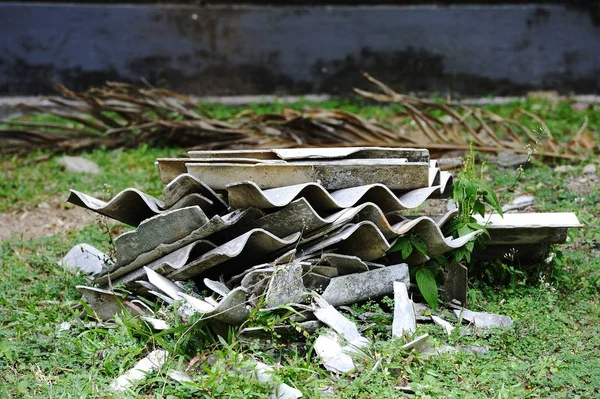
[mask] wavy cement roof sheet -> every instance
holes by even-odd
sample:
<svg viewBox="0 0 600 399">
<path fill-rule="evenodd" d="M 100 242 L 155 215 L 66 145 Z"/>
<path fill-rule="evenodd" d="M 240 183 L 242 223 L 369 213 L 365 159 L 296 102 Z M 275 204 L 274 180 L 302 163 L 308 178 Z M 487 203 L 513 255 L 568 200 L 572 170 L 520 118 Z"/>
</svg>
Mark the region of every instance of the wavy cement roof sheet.
<svg viewBox="0 0 600 399">
<path fill-rule="evenodd" d="M 143 221 L 152 217 L 169 211 L 175 209 L 192 206 L 198 206 L 207 214 L 211 216 L 215 214 L 213 207 L 213 202 L 199 194 L 191 194 L 182 198 L 169 209 L 165 209 L 165 206 L 163 202 L 136 189 L 129 188 L 120 192 L 107 202 L 98 199 L 75 190 L 70 190 L 70 194 L 67 201 L 75 205 L 82 207 L 132 226 L 137 226 Z"/>
<path fill-rule="evenodd" d="M 407 193 L 397 196 L 383 184 L 371 184 L 329 192 L 321 185 L 317 183 L 309 183 L 294 185 L 278 188 L 263 190 L 253 182 L 247 181 L 233 184 L 227 187 L 228 199 L 231 206 L 235 208 L 244 208 L 253 207 L 261 209 L 271 209 L 285 206 L 294 200 L 302 197 L 307 199 L 314 209 L 322 212 L 342 209 L 354 206 L 366 202 L 372 202 L 376 204 L 385 212 L 417 208 L 434 193 L 439 190 L 440 186 L 429 187 L 413 190 Z"/>
<path fill-rule="evenodd" d="M 188 173 L 185 173 L 178 176 L 172 181 L 166 185 L 163 191 L 163 196 L 165 199 L 165 207 L 169 208 L 190 194 L 198 194 L 210 200 L 211 201 L 216 212 L 219 213 L 226 211 L 230 206 L 213 190 L 203 182 Z"/>
<path fill-rule="evenodd" d="M 212 243 L 202 240 L 194 242 L 151 262 L 147 267 L 173 280 L 186 280 L 234 258 L 243 257 L 243 261 L 238 262 L 238 266 L 244 264 L 250 266 L 260 257 L 275 252 L 293 244 L 299 239 L 300 233 L 284 238 L 280 238 L 262 229 L 254 229 L 239 236 L 228 242 L 213 249 L 206 247 Z M 128 284 L 145 278 L 145 270 L 139 268 L 117 280 L 113 280 L 113 284 Z"/>
</svg>

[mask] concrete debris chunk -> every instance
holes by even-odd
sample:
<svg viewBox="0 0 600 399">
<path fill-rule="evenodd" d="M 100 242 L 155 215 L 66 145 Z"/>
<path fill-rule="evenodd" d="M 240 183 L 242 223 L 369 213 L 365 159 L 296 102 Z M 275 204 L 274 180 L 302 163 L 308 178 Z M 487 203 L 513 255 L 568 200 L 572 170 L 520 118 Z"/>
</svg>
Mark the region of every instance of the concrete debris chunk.
<svg viewBox="0 0 600 399">
<path fill-rule="evenodd" d="M 160 369 L 166 361 L 168 356 L 168 352 L 164 350 L 159 349 L 153 351 L 144 358 L 135 364 L 135 366 L 120 376 L 109 385 L 109 389 L 118 393 L 125 391 L 136 383 L 142 381 L 147 378 L 147 374 Z"/>
<path fill-rule="evenodd" d="M 394 281 L 400 281 L 408 285 L 410 280 L 407 263 L 389 266 L 361 273 L 350 274 L 338 277 L 332 278 L 329 284 L 322 294 L 322 298 L 332 305 L 336 306 L 352 304 L 374 298 L 379 298 L 394 292 Z"/>
<path fill-rule="evenodd" d="M 467 267 L 457 262 L 451 261 L 446 268 L 444 278 L 444 300 L 447 302 L 456 301 L 464 306 L 467 300 L 468 278 L 468 271 Z"/>
<path fill-rule="evenodd" d="M 355 324 L 349 320 L 340 313 L 322 297 L 316 296 L 314 299 L 314 307 L 313 312 L 315 317 L 338 333 L 347 341 L 352 343 L 353 345 L 361 347 L 369 344 L 368 340 L 360 334 Z"/>
<path fill-rule="evenodd" d="M 354 371 L 356 368 L 355 364 L 351 356 L 344 352 L 337 335 L 330 331 L 331 332 L 324 333 L 318 336 L 314 344 L 314 349 L 326 369 L 332 372 L 343 374 Z"/>
<path fill-rule="evenodd" d="M 164 293 L 170 297 L 174 301 L 179 300 L 180 298 L 179 293 L 184 292 L 180 287 L 175 284 L 170 280 L 157 273 L 148 267 L 144 267 L 144 271 L 145 271 L 148 278 L 149 282 L 159 289 Z"/>
<path fill-rule="evenodd" d="M 513 322 L 511 318 L 507 316 L 494 314 L 483 312 L 474 312 L 467 309 L 456 309 L 453 311 L 456 317 L 462 317 L 462 319 L 473 324 L 475 327 L 482 328 L 491 328 L 498 327 L 503 328 L 512 326 Z"/>
<path fill-rule="evenodd" d="M 596 173 L 596 165 L 592 164 L 588 164 L 583 168 L 582 173 L 588 175 L 592 175 Z"/>
<path fill-rule="evenodd" d="M 104 268 L 108 268 L 112 263 L 107 255 L 89 244 L 83 243 L 76 245 L 67 253 L 63 259 L 58 262 L 58 265 L 65 267 L 70 270 L 80 270 L 84 273 L 93 276 L 100 274 Z"/>
<path fill-rule="evenodd" d="M 420 347 L 420 345 L 424 344 L 427 340 L 429 338 L 429 334 L 424 334 L 419 336 L 413 340 L 407 343 L 401 347 L 401 350 L 409 350 Z"/>
<path fill-rule="evenodd" d="M 267 308 L 273 308 L 300 301 L 305 293 L 305 288 L 303 284 L 302 276 L 303 270 L 301 265 L 297 263 L 292 263 L 280 266 L 276 266 L 269 283 L 265 296 L 265 304 Z"/>
<path fill-rule="evenodd" d="M 445 331 L 448 335 L 451 335 L 454 329 L 454 327 L 448 322 L 437 316 L 433 315 L 430 316 L 434 323 L 443 327 Z"/>
<path fill-rule="evenodd" d="M 99 166 L 94 162 L 85 158 L 78 156 L 61 156 L 56 162 L 60 165 L 64 167 L 65 172 L 72 173 L 100 174 L 102 172 Z"/>
<path fill-rule="evenodd" d="M 322 261 L 336 268 L 337 268 L 339 274 L 342 275 L 357 273 L 370 270 L 366 263 L 362 261 L 359 257 L 347 255 L 343 255 L 335 253 L 330 254 L 324 254 L 321 258 Z"/>
<path fill-rule="evenodd" d="M 219 281 L 216 281 L 205 278 L 203 281 L 206 286 L 206 287 L 210 289 L 216 293 L 221 296 L 225 296 L 230 293 L 231 290 L 223 283 Z"/>
<path fill-rule="evenodd" d="M 185 372 L 177 370 L 172 370 L 167 373 L 167 374 L 170 378 L 177 382 L 183 383 L 186 382 L 193 382 L 192 378 L 187 374 Z"/>
<path fill-rule="evenodd" d="M 76 287 L 83 295 L 84 299 L 99 319 L 104 320 L 108 320 L 112 319 L 117 315 L 121 314 L 123 309 L 125 309 L 133 314 L 143 314 L 147 313 L 146 309 L 140 307 L 127 300 L 124 295 L 108 290 L 92 287 L 78 285 Z"/>
<path fill-rule="evenodd" d="M 274 386 L 274 390 L 272 394 L 269 398 L 272 399 L 296 399 L 301 397 L 304 395 L 299 390 L 288 385 L 284 383 L 279 383 Z M 273 375 L 275 372 L 274 368 L 266 364 L 258 361 L 255 367 L 255 371 L 256 377 L 259 382 L 266 383 L 273 383 Z"/>
<path fill-rule="evenodd" d="M 165 330 L 169 330 L 171 327 L 168 323 L 163 320 L 145 316 L 140 316 L 140 319 L 150 324 L 154 330 L 160 331 Z"/>
<path fill-rule="evenodd" d="M 178 294 L 189 303 L 196 311 L 200 313 L 206 318 L 212 318 L 230 325 L 239 325 L 248 318 L 249 311 L 246 305 L 247 291 L 244 287 L 237 287 L 219 301 L 216 306 L 207 302 L 183 293 Z"/>
<path fill-rule="evenodd" d="M 416 331 L 416 323 L 415 314 L 412 301 L 409 297 L 406 283 L 399 281 L 393 281 L 394 303 L 394 314 L 392 326 L 392 337 L 401 337 L 408 334 L 409 335 Z M 406 278 L 404 279 L 408 280 L 408 269 Z"/>
</svg>

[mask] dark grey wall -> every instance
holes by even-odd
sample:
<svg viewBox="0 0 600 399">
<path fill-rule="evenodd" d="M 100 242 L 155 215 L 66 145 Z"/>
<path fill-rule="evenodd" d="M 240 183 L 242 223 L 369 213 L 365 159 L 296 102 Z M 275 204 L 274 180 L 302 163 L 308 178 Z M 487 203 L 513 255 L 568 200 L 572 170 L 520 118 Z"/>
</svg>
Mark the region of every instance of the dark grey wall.
<svg viewBox="0 0 600 399">
<path fill-rule="evenodd" d="M 50 93 L 58 82 L 78 90 L 112 80 L 139 82 L 142 77 L 153 84 L 192 94 L 204 95 L 325 92 L 347 94 L 355 86 L 365 86 L 359 71 L 365 70 L 400 90 L 454 91 L 466 94 L 511 94 L 535 88 L 547 88 L 590 93 L 600 90 L 600 27 L 594 13 L 584 8 L 557 4 L 511 5 L 398 6 L 392 5 L 368 6 L 283 6 L 251 5 L 241 6 L 48 4 L 0 3 L 0 94 L 31 94 Z"/>
</svg>

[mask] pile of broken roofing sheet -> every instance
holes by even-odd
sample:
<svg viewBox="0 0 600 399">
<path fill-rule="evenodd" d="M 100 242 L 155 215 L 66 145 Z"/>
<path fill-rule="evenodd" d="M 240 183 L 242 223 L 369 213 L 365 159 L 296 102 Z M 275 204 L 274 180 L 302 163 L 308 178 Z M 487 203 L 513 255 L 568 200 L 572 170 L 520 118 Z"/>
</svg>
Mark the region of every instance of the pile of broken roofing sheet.
<svg viewBox="0 0 600 399">
<path fill-rule="evenodd" d="M 415 331 L 415 317 L 408 291 L 410 286 L 408 265 L 415 265 L 464 245 L 481 232 L 475 232 L 457 239 L 443 236 L 442 229 L 452 218 L 456 210 L 439 217 L 406 217 L 404 211 L 414 209 L 429 199 L 448 196 L 452 189 L 452 175 L 439 169 L 426 150 L 391 148 L 316 148 L 237 151 L 192 151 L 189 158 L 156 160 L 161 180 L 166 183 L 161 200 L 134 189 L 123 190 L 107 203 L 71 189 L 70 202 L 130 225 L 134 228 L 114 238 L 115 262 L 103 262 L 102 270 L 95 276 L 95 287 L 78 287 L 99 318 L 111 318 L 125 306 L 131 313 L 152 313 L 136 296 L 159 299 L 169 304 L 183 302 L 178 308 L 182 317 L 199 313 L 216 326 L 243 324 L 254 307 L 270 309 L 291 304 L 298 310 L 300 327 L 310 331 L 325 324 L 332 329 L 317 339 L 315 349 L 328 369 L 341 372 L 353 370 L 354 364 L 348 352 L 368 344 L 353 325 L 334 308 L 388 295 L 395 297 L 393 336 L 401 336 Z M 416 234 L 426 242 L 428 257 L 415 250 L 406 260 L 398 252 L 389 252 L 395 241 L 408 234 Z M 457 299 L 464 304 L 466 292 L 466 268 L 456 264 L 455 271 L 447 277 L 447 300 Z M 559 235 L 580 223 L 574 218 L 563 224 Z M 543 230 L 557 240 L 556 229 L 549 227 Z M 489 227 L 492 236 L 494 227 L 504 228 L 501 219 Z M 508 235 L 499 230 L 500 243 L 505 245 Z M 245 328 L 245 334 L 260 333 L 260 328 Z M 521 224 L 519 234 L 528 235 L 527 226 Z M 115 287 L 125 288 L 129 295 L 116 293 Z M 213 294 L 202 297 L 197 293 L 206 289 Z M 148 318 L 158 326 L 164 326 L 159 319 Z"/>
</svg>

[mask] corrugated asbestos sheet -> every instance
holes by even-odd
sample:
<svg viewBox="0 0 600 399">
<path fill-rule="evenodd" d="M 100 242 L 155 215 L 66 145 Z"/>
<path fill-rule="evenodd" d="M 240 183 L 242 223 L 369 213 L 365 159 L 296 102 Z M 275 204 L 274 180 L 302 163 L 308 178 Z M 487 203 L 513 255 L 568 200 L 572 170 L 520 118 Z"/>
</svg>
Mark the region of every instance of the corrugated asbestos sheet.
<svg viewBox="0 0 600 399">
<path fill-rule="evenodd" d="M 169 303 L 184 299 L 191 310 L 230 324 L 240 324 L 248 314 L 247 304 L 257 304 L 261 297 L 270 306 L 302 302 L 307 291 L 319 293 L 334 306 L 353 303 L 393 293 L 393 280 L 409 284 L 408 265 L 417 265 L 464 245 L 475 238 L 480 231 L 456 239 L 444 236 L 442 229 L 453 217 L 456 211 L 450 211 L 439 219 L 428 216 L 406 217 L 404 211 L 416 209 L 430 198 L 447 196 L 452 191 L 452 175 L 440 170 L 436 162 L 429 159 L 427 149 L 352 148 L 317 148 L 238 151 L 195 151 L 186 159 L 158 159 L 157 164 L 161 178 L 166 184 L 161 201 L 134 189 L 124 190 L 107 203 L 71 189 L 70 202 L 136 227 L 115 238 L 116 262 L 105 266 L 95 282 L 103 291 L 83 290 L 88 294 L 107 296 L 113 286 L 122 285 L 132 293 L 155 296 Z M 550 239 L 556 242 L 564 238 L 567 228 L 580 226 L 577 219 L 567 215 L 551 214 L 541 218 L 555 217 L 557 224 L 540 226 L 537 236 L 529 234 L 527 243 Z M 389 251 L 397 239 L 409 234 L 419 236 L 427 246 L 427 256 L 415 250 L 406 260 Z M 506 244 L 506 230 L 515 226 L 524 236 L 529 225 L 516 219 L 502 221 L 492 216 L 491 235 L 498 237 L 497 245 Z M 214 291 L 212 296 L 201 298 L 173 282 L 194 280 L 196 286 Z"/>
</svg>

